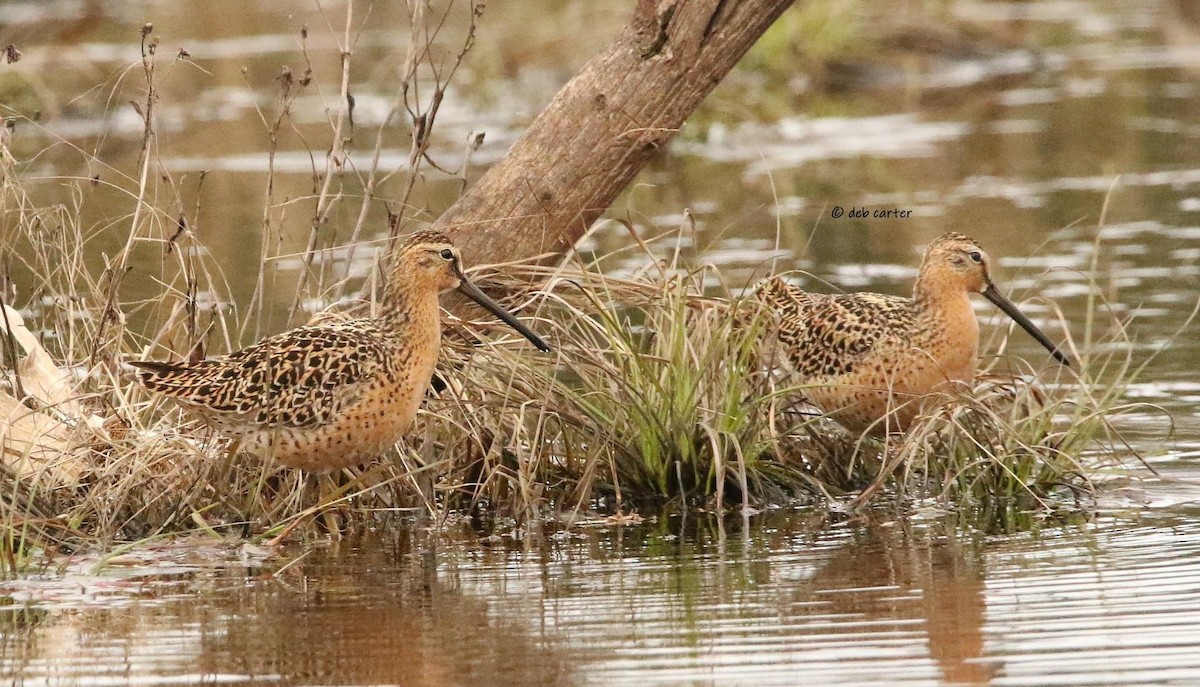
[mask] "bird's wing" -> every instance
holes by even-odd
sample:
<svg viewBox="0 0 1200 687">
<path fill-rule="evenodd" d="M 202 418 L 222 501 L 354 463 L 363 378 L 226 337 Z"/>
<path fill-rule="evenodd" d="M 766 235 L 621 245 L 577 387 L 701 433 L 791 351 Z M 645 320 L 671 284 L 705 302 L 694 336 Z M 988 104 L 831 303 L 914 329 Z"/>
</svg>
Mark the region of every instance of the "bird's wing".
<svg viewBox="0 0 1200 687">
<path fill-rule="evenodd" d="M 310 427 L 325 423 L 343 407 L 354 400 L 372 374 L 384 374 L 387 366 L 386 354 L 371 321 L 357 320 L 331 325 L 300 327 L 265 339 L 231 354 L 192 363 L 131 362 L 143 370 L 139 373 L 140 382 L 149 390 L 167 395 L 180 404 L 209 418 L 269 427 Z"/>
<path fill-rule="evenodd" d="M 832 376 L 849 373 L 862 358 L 883 343 L 897 343 L 912 312 L 911 299 L 873 293 L 858 293 L 831 295 L 807 293 L 777 277 L 769 280 L 759 287 L 758 296 L 778 314 L 779 322 L 777 332 L 784 351 L 796 372 L 804 379 Z"/>
</svg>

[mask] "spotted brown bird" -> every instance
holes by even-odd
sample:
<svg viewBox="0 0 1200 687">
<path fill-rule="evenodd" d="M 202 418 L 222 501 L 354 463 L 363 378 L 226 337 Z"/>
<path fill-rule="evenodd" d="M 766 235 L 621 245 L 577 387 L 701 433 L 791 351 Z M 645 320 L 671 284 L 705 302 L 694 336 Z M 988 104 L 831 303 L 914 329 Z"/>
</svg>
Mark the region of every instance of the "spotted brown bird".
<svg viewBox="0 0 1200 687">
<path fill-rule="evenodd" d="M 778 276 L 762 282 L 755 295 L 778 315 L 780 345 L 808 401 L 851 431 L 878 434 L 907 430 L 935 393 L 973 382 L 977 366 L 979 327 L 969 296 L 979 292 L 1008 315 L 1065 366 L 1071 362 L 994 284 L 989 275 L 990 258 L 974 240 L 958 233 L 948 233 L 935 240 L 925 252 L 911 298 L 861 292 L 833 295 L 807 293 Z"/>
<path fill-rule="evenodd" d="M 439 293 L 456 288 L 508 324 L 545 352 L 549 345 L 470 282 L 462 272 L 460 251 L 440 232 L 420 230 L 397 245 L 378 316 L 347 320 L 327 320 L 274 335 L 236 352 L 192 363 L 134 361 L 140 383 L 151 391 L 161 393 L 253 452 L 273 457 L 284 465 L 320 473 L 359 464 L 386 451 L 402 438 L 411 425 L 433 375 L 441 340 Z"/>
</svg>

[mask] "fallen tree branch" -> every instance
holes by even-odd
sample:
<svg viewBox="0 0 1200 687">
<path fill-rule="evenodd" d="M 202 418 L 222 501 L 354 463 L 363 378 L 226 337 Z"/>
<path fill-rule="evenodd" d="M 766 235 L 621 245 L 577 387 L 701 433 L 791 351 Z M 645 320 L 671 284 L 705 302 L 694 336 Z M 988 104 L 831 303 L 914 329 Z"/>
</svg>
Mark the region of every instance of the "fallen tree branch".
<svg viewBox="0 0 1200 687">
<path fill-rule="evenodd" d="M 565 85 L 506 155 L 433 224 L 450 235 L 462 250 L 467 264 L 494 264 L 565 253 L 682 126 L 687 117 L 793 0 L 639 0 L 633 15 L 618 37 Z"/>
</svg>

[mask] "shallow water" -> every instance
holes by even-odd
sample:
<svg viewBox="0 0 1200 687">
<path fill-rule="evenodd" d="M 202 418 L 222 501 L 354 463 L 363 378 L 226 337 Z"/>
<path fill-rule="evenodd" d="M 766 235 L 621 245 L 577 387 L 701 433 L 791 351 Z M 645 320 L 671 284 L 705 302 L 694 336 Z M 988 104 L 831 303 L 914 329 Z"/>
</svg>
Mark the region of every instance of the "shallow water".
<svg viewBox="0 0 1200 687">
<path fill-rule="evenodd" d="M 648 236 L 684 226 L 684 250 L 736 282 L 791 268 L 812 288 L 906 292 L 922 246 L 943 231 L 960 230 L 980 239 L 1000 266 L 996 279 L 1056 339 L 1062 328 L 1042 297 L 1053 298 L 1078 341 L 1097 295 L 1097 322 L 1126 321 L 1131 341 L 1099 342 L 1151 361 L 1127 396 L 1140 405 L 1119 426 L 1162 477 L 1112 487 L 1101 498 L 1102 514 L 1086 523 L 1043 523 L 1036 532 L 1001 536 L 959 531 L 933 511 L 904 521 L 853 523 L 802 510 L 771 512 L 720 526 L 709 517 L 670 518 L 634 527 L 583 527 L 489 545 L 456 526 L 437 536 L 416 531 L 269 554 L 230 543 L 188 540 L 139 550 L 105 563 L 86 557 L 0 587 L 0 673 L 30 684 L 342 683 L 463 684 L 881 684 L 1107 685 L 1200 683 L 1200 398 L 1198 330 L 1183 326 L 1200 293 L 1200 25 L 1186 2 L 954 2 L 951 17 L 984 24 L 992 37 L 978 52 L 933 51 L 870 66 L 843 90 L 821 90 L 798 76 L 758 81 L 750 71 L 735 72 L 610 212 Z M 312 160 L 327 142 L 344 3 L 219 1 L 130 3 L 14 2 L 0 4 L 0 20 L 25 59 L 8 67 L 50 94 L 39 126 L 19 125 L 12 145 L 45 202 L 65 202 L 64 177 L 101 179 L 79 192 L 95 256 L 122 246 L 142 127 L 127 100 L 138 99 L 137 28 L 150 18 L 162 40 L 159 162 L 179 191 L 178 208 L 196 208 L 199 172 L 208 170 L 191 224 L 222 272 L 205 301 L 245 306 L 259 269 L 267 142 L 258 110 L 275 111 L 281 64 L 300 72 L 299 27 L 305 23 L 316 83 L 293 104 L 295 130 L 282 138 L 276 166 L 271 262 L 278 299 L 267 303 L 266 330 L 284 327 L 312 218 Z M 501 155 L 549 97 L 617 29 L 626 10 L 617 4 L 525 1 L 489 5 L 473 52 L 449 91 L 435 133 L 434 158 L 457 171 L 468 134 L 488 134 L 463 174 L 470 180 Z M 407 34 L 397 10 L 380 2 L 355 47 L 356 127 L 352 160 L 364 162 L 392 95 L 388 79 Z M 622 226 L 597 228 L 584 245 L 616 272 L 640 267 Z M 128 301 L 160 292 L 164 266 L 158 244 L 149 243 L 126 283 Z M 431 218 L 454 201 L 462 180 L 430 173 L 418 191 L 416 216 Z M 408 164 L 407 131 L 393 126 L 385 131 L 381 159 L 387 170 Z M 333 269 L 370 270 L 370 254 L 333 251 L 322 258 Z M 319 239 L 335 247 L 358 211 L 348 202 Z M 834 208 L 911 211 L 905 218 L 833 218 Z M 1039 365 L 1045 353 L 1018 331 L 1005 348 Z M 1001 317 L 980 302 L 992 352 Z M 30 94 L 0 84 L 0 104 Z M 400 179 L 381 185 L 383 198 L 399 197 Z M 370 208 L 371 226 L 382 227 L 383 207 Z M 186 47 L 196 65 L 168 58 Z M 163 217 L 156 239 L 174 231 Z"/>
<path fill-rule="evenodd" d="M 95 560 L 72 562 L 64 572 L 0 585 L 13 604 L 3 614 L 0 672 L 22 676 L 23 684 L 142 684 L 219 683 L 466 685 L 802 684 L 819 679 L 823 684 L 1114 685 L 1193 683 L 1200 665 L 1200 522 L 1184 513 L 1145 512 L 1003 538 L 963 533 L 933 517 L 862 524 L 831 523 L 821 514 L 793 511 L 755 516 L 748 529 L 733 521 L 721 533 L 712 518 L 673 518 L 629 528 L 592 528 L 481 547 L 469 533 L 384 539 L 366 538 L 269 557 L 237 551 L 236 544 L 180 542 L 95 571 Z"/>
</svg>

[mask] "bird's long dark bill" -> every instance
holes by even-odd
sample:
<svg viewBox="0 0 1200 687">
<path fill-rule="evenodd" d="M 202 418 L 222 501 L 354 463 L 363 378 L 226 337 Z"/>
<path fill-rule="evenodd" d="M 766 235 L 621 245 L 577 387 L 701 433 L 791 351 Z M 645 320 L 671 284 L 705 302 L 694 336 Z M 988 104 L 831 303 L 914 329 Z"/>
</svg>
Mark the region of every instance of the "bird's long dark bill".
<svg viewBox="0 0 1200 687">
<path fill-rule="evenodd" d="M 1053 357 L 1063 365 L 1070 366 L 1070 360 L 1037 326 L 1022 313 L 1018 309 L 1011 301 L 998 290 L 995 285 L 989 282 L 982 294 L 989 300 L 1002 310 L 1051 353 Z"/>
<path fill-rule="evenodd" d="M 467 279 L 456 264 L 455 268 L 461 281 L 458 289 L 477 303 L 517 331 L 534 344 L 540 351 L 548 352 L 552 349 L 537 335 L 510 313 L 505 310 L 491 299 Z"/>
</svg>

